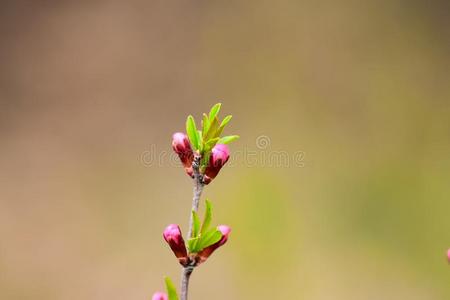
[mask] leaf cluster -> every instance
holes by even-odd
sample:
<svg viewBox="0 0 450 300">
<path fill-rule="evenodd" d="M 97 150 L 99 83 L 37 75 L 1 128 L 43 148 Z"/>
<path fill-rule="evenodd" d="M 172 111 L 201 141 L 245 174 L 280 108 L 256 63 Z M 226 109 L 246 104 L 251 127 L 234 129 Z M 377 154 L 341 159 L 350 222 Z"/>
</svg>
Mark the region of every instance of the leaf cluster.
<svg viewBox="0 0 450 300">
<path fill-rule="evenodd" d="M 187 242 L 187 247 L 190 253 L 197 253 L 206 248 L 218 242 L 222 237 L 222 233 L 216 228 L 209 228 L 212 220 L 212 205 L 210 201 L 206 199 L 206 205 L 204 217 L 202 223 L 200 220 L 197 213 L 194 211 L 192 211 L 193 222 L 193 226 L 192 235 Z"/>
<path fill-rule="evenodd" d="M 212 148 L 217 144 L 227 144 L 238 139 L 238 135 L 221 136 L 222 133 L 225 127 L 230 121 L 232 119 L 232 115 L 227 115 L 221 122 L 218 117 L 222 103 L 217 103 L 210 110 L 209 114 L 203 113 L 201 129 L 197 129 L 196 123 L 192 115 L 188 115 L 186 122 L 186 131 L 191 144 L 194 149 L 199 152 L 202 158 L 202 166 L 207 165 Z"/>
</svg>

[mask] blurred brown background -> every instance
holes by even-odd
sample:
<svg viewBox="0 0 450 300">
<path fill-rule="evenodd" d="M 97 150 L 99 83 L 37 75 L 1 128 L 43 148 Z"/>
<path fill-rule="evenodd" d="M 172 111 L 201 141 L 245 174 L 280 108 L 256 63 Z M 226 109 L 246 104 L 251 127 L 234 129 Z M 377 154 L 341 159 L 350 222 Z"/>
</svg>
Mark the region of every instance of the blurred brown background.
<svg viewBox="0 0 450 300">
<path fill-rule="evenodd" d="M 178 283 L 180 269 L 160 236 L 165 225 L 176 222 L 187 229 L 192 185 L 179 166 L 165 160 L 161 163 L 143 161 L 143 153 L 170 153 L 171 133 L 184 129 L 185 116 L 192 113 L 197 118 L 217 101 L 223 102 L 223 114 L 234 114 L 228 133 L 240 134 L 242 139 L 231 145 L 232 153 L 250 151 L 304 153 L 302 164 L 270 165 L 262 159 L 250 164 L 242 158 L 229 165 L 205 192 L 215 205 L 215 221 L 233 226 L 230 242 L 192 275 L 191 299 L 410 299 L 437 300 L 450 299 L 450 267 L 445 261 L 445 252 L 450 246 L 450 94 L 449 74 L 450 6 L 448 1 L 302 1 L 0 1 L 0 147 L 0 299 L 149 299 L 154 291 L 163 289 L 163 275 L 169 275 Z M 269 142 L 262 150 L 254 141 L 263 134 Z"/>
</svg>

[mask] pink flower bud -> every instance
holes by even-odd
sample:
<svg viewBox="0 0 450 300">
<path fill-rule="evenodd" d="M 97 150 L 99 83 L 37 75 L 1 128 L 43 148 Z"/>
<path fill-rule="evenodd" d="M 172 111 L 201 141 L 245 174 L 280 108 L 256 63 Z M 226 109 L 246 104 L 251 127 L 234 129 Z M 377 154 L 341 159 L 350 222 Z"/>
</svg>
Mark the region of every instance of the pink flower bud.
<svg viewBox="0 0 450 300">
<path fill-rule="evenodd" d="M 448 249 L 447 254 L 447 259 L 450 264 L 450 249 Z"/>
<path fill-rule="evenodd" d="M 223 144 L 217 144 L 212 150 L 210 158 L 209 163 L 205 170 L 204 183 L 207 184 L 213 180 L 216 177 L 220 170 L 223 166 L 228 161 L 229 157 L 229 150 L 227 146 Z"/>
<path fill-rule="evenodd" d="M 227 242 L 229 234 L 230 234 L 231 230 L 231 228 L 229 226 L 225 225 L 220 225 L 219 224 L 218 229 L 222 234 L 222 238 L 219 242 L 219 246 L 221 246 Z"/>
<path fill-rule="evenodd" d="M 202 263 L 207 260 L 210 255 L 218 248 L 225 244 L 231 231 L 230 227 L 225 225 L 221 225 L 216 228 L 222 233 L 222 238 L 216 243 L 204 249 L 198 253 L 199 263 Z"/>
<path fill-rule="evenodd" d="M 168 296 L 164 293 L 160 292 L 158 292 L 154 294 L 152 298 L 152 300 L 168 300 Z"/>
<path fill-rule="evenodd" d="M 178 132 L 173 135 L 172 147 L 175 153 L 177 153 L 184 167 L 187 174 L 192 177 L 193 173 L 192 166 L 193 159 L 194 157 L 192 149 L 188 138 L 186 134 Z"/>
<path fill-rule="evenodd" d="M 169 224 L 171 225 L 167 226 L 163 233 L 163 236 L 166 241 L 169 245 L 175 255 L 179 260 L 179 262 L 183 265 L 184 265 L 188 262 L 187 252 L 184 240 L 179 226 L 175 224 Z"/>
</svg>

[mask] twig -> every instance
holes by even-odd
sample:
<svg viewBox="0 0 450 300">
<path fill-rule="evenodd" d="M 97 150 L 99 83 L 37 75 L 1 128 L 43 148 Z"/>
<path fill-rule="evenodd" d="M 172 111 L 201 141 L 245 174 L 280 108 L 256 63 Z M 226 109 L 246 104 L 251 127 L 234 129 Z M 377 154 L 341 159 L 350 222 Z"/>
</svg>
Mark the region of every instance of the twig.
<svg viewBox="0 0 450 300">
<path fill-rule="evenodd" d="M 196 154 L 192 165 L 194 178 L 193 198 L 192 203 L 192 209 L 190 210 L 197 212 L 199 207 L 199 203 L 200 197 L 204 187 L 203 180 L 202 176 L 199 169 L 200 167 L 200 161 L 201 157 Z M 181 282 L 181 300 L 188 300 L 188 294 L 189 280 L 192 273 L 194 269 L 194 265 L 192 264 L 187 265 L 189 266 L 183 267 L 182 271 Z M 189 225 L 188 238 L 192 238 L 193 224 L 194 220 L 191 211 Z M 195 263 L 194 261 L 190 263 Z"/>
</svg>

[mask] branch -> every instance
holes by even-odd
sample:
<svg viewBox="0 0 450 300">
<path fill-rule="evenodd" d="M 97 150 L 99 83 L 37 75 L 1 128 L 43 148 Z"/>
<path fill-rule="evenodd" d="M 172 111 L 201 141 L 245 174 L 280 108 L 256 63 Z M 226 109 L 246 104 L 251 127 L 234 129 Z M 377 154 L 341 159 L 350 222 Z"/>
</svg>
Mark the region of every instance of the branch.
<svg viewBox="0 0 450 300">
<path fill-rule="evenodd" d="M 193 193 L 192 208 L 191 210 L 197 212 L 199 207 L 199 203 L 200 197 L 204 187 L 203 180 L 202 176 L 200 172 L 200 163 L 201 155 L 195 154 L 194 160 L 192 166 L 193 169 L 194 183 Z M 181 300 L 188 300 L 188 294 L 189 280 L 192 273 L 194 269 L 194 265 L 190 264 L 182 269 L 181 284 Z M 193 217 L 191 212 L 190 214 L 189 229 L 188 234 L 188 238 L 192 238 L 193 224 Z"/>
</svg>

